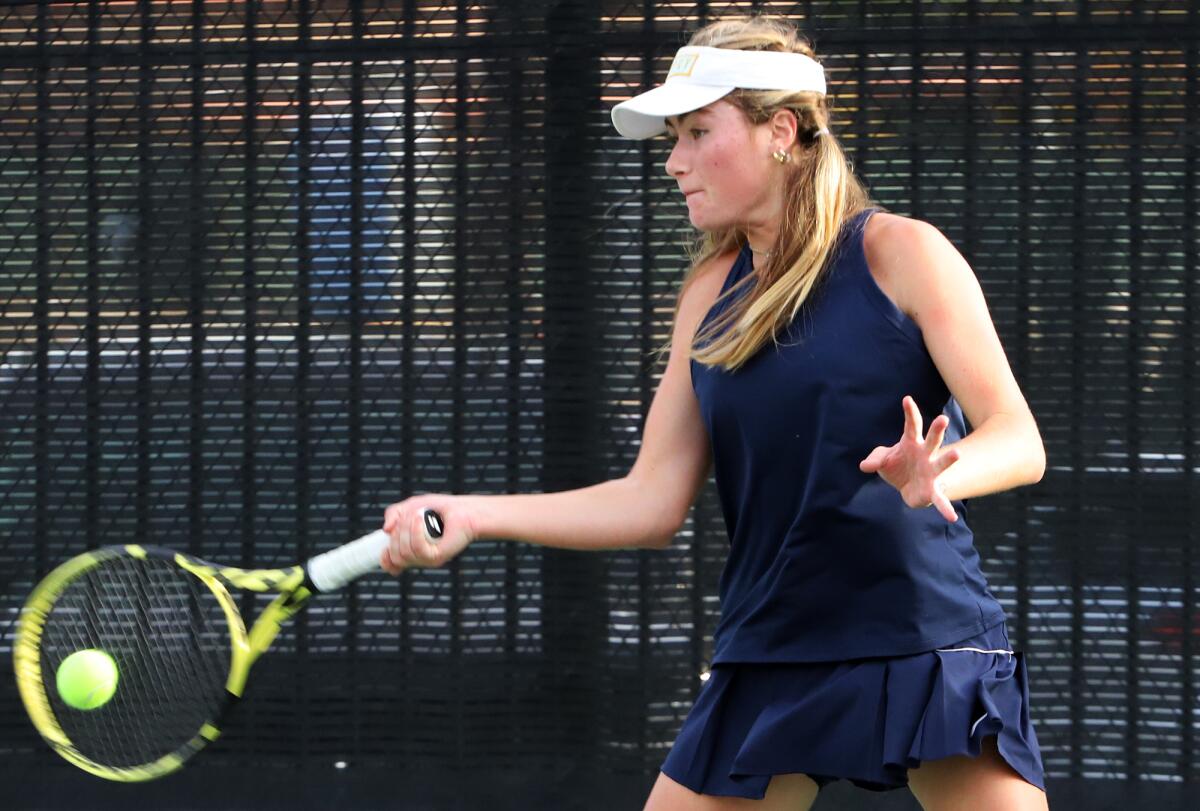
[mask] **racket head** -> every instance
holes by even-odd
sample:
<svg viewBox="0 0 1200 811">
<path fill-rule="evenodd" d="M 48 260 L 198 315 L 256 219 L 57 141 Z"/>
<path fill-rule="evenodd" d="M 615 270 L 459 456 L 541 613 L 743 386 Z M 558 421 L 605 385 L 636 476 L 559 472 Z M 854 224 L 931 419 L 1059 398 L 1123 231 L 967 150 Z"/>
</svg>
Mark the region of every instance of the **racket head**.
<svg viewBox="0 0 1200 811">
<path fill-rule="evenodd" d="M 219 719 L 239 693 L 252 657 L 243 620 L 215 567 L 159 547 L 111 546 L 83 553 L 59 565 L 38 584 L 23 607 L 14 644 L 14 669 L 22 702 L 39 733 L 59 755 L 83 770 L 112 781 L 133 782 L 157 778 L 180 768 L 186 760 L 219 735 Z M 54 676 L 61 661 L 77 649 L 103 649 L 118 663 L 118 687 L 111 700 L 96 709 L 80 710 L 67 705 L 58 694 Z"/>
</svg>

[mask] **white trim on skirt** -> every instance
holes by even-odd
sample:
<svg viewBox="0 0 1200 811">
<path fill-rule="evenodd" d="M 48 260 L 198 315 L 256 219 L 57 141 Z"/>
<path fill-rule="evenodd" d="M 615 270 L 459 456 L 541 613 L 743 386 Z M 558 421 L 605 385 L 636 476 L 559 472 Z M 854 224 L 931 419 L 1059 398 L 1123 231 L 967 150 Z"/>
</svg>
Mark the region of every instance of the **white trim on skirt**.
<svg viewBox="0 0 1200 811">
<path fill-rule="evenodd" d="M 996 654 L 1015 655 L 1012 650 L 997 649 L 989 650 L 973 647 L 959 647 L 961 648 L 935 649 L 939 652 L 973 652 L 989 654 Z M 980 723 L 988 717 L 986 713 L 972 724 L 969 735 L 974 735 L 975 730 Z"/>
<path fill-rule="evenodd" d="M 981 653 L 1000 654 L 1014 655 L 1013 650 L 994 649 L 996 650 L 988 650 L 972 647 L 960 647 L 962 648 L 942 649 L 936 649 L 937 652 L 949 652 L 968 651 Z"/>
</svg>

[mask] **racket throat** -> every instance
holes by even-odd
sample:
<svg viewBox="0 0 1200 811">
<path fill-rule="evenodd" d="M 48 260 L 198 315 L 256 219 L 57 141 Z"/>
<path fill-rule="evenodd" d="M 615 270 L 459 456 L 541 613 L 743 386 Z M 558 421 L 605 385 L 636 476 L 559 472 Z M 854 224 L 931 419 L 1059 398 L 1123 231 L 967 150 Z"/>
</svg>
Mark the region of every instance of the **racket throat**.
<svg viewBox="0 0 1200 811">
<path fill-rule="evenodd" d="M 283 624 L 302 609 L 313 593 L 307 588 L 301 585 L 296 590 L 280 594 L 271 602 L 250 630 L 247 639 L 247 645 L 241 656 L 236 656 L 234 664 L 231 670 L 228 688 L 232 694 L 241 695 L 249 669 L 262 654 L 273 644 Z"/>
</svg>

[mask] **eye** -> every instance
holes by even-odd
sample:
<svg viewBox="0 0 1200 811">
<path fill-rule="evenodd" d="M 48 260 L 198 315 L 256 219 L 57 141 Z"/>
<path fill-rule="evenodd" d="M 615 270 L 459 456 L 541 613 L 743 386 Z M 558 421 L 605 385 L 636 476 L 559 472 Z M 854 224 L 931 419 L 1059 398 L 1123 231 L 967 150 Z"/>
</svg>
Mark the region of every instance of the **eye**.
<svg viewBox="0 0 1200 811">
<path fill-rule="evenodd" d="M 706 134 L 707 130 L 697 128 L 693 128 L 689 131 L 693 139 L 699 139 L 702 135 Z"/>
</svg>

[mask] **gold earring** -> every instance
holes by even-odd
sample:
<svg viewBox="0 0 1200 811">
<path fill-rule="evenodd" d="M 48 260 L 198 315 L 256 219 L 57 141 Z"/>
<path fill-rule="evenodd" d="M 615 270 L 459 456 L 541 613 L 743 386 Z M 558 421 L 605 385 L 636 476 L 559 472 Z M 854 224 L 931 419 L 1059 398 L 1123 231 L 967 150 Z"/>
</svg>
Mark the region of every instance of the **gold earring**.
<svg viewBox="0 0 1200 811">
<path fill-rule="evenodd" d="M 781 149 L 779 149 L 772 153 L 772 157 L 781 164 L 785 164 L 789 162 L 791 158 L 790 154 Z"/>
</svg>

